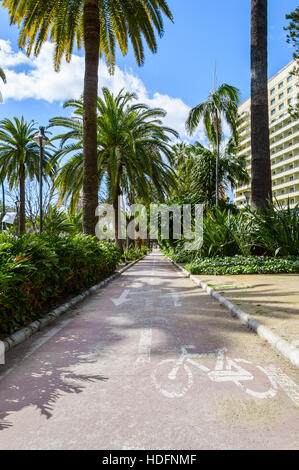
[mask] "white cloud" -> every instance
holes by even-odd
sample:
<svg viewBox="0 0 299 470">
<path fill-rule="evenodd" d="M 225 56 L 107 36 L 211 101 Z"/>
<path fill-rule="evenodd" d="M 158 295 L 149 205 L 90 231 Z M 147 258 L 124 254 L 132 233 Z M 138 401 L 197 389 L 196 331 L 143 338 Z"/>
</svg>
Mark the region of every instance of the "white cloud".
<svg viewBox="0 0 299 470">
<path fill-rule="evenodd" d="M 20 101 L 29 98 L 46 101 L 52 103 L 56 101 L 62 102 L 71 98 L 77 98 L 82 94 L 84 71 L 84 58 L 74 53 L 70 63 L 63 62 L 59 73 L 54 71 L 53 62 L 53 45 L 48 42 L 44 44 L 40 54 L 37 58 L 28 58 L 22 51 L 14 52 L 9 41 L 0 40 L 0 65 L 4 68 L 8 82 L 3 89 L 4 100 L 10 98 Z M 99 88 L 108 87 L 114 94 L 123 88 L 136 94 L 139 100 L 153 107 L 163 108 L 167 113 L 165 120 L 165 125 L 174 128 L 180 133 L 180 138 L 188 139 L 185 128 L 185 124 L 190 108 L 179 98 L 175 98 L 157 92 L 151 97 L 141 79 L 131 71 L 124 71 L 116 66 L 114 76 L 110 75 L 104 61 L 101 60 L 99 70 Z M 194 138 L 204 140 L 203 126 L 200 125 L 197 133 Z"/>
</svg>

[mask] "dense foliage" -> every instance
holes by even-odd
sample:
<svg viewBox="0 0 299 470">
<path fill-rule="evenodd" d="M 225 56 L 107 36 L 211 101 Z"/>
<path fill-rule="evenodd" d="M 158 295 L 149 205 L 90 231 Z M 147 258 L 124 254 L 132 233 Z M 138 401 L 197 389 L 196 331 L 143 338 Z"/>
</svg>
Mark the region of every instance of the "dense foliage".
<svg viewBox="0 0 299 470">
<path fill-rule="evenodd" d="M 219 259 L 219 257 L 229 260 L 230 273 L 236 265 L 235 273 L 242 272 L 268 272 L 268 268 L 273 272 L 296 272 L 297 267 L 288 266 L 288 261 L 284 262 L 282 260 L 289 256 L 299 257 L 299 223 L 298 206 L 293 209 L 289 207 L 285 210 L 271 206 L 266 210 L 253 212 L 249 210 L 238 211 L 214 209 L 205 213 L 203 224 L 203 243 L 198 251 L 184 251 L 182 241 L 164 244 L 164 252 L 178 263 L 192 263 L 188 266 L 196 266 L 196 269 L 204 269 L 200 272 L 211 273 L 210 267 L 214 267 L 212 258 Z M 258 259 L 249 255 L 262 255 L 259 262 L 251 262 Z M 246 255 L 250 265 L 247 271 Z M 224 273 L 225 269 L 221 267 L 219 274 Z M 271 259 L 277 258 L 273 265 Z M 244 270 L 240 268 L 244 261 Z M 265 271 L 260 267 L 265 265 Z"/>
<path fill-rule="evenodd" d="M 0 335 L 5 336 L 51 309 L 53 305 L 66 300 L 68 296 L 75 294 L 99 282 L 111 274 L 115 269 L 120 259 L 120 254 L 114 244 L 100 242 L 95 238 L 82 235 L 68 237 L 25 235 L 18 238 L 1 234 L 0 239 Z"/>
<path fill-rule="evenodd" d="M 122 259 L 126 261 L 134 261 L 144 256 L 148 253 L 149 253 L 150 249 L 145 246 L 141 246 L 141 247 L 130 248 L 125 250 L 122 256 Z"/>
<path fill-rule="evenodd" d="M 232 274 L 267 274 L 290 273 L 299 273 L 299 256 L 295 257 L 283 257 L 277 258 L 273 257 L 251 256 L 247 257 L 241 256 L 236 256 L 232 257 L 198 258 L 186 265 L 186 269 L 193 274 L 219 275 Z"/>
</svg>

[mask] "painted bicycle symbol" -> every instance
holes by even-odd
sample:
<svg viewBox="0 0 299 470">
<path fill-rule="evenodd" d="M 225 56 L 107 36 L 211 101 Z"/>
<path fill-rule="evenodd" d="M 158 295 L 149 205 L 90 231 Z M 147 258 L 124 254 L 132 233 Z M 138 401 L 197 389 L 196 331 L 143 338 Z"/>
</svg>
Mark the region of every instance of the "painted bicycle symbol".
<svg viewBox="0 0 299 470">
<path fill-rule="evenodd" d="M 193 385 L 193 380 L 192 365 L 208 376 L 211 381 L 216 382 L 231 382 L 248 394 L 256 398 L 264 399 L 267 398 L 273 398 L 277 393 L 278 386 L 276 382 L 267 371 L 260 366 L 253 366 L 251 362 L 243 359 L 232 359 L 226 354 L 227 350 L 226 348 L 217 349 L 213 351 L 205 353 L 191 353 L 187 351 L 196 347 L 192 345 L 186 345 L 181 347 L 181 354 L 178 360 L 172 359 L 167 359 L 160 362 L 152 374 L 152 378 L 157 390 L 165 396 L 169 398 L 176 398 L 183 397 Z M 255 367 L 259 373 L 265 375 L 268 388 L 264 391 L 255 390 L 245 385 L 245 383 L 254 382 L 254 375 L 243 367 L 243 363 L 251 369 Z M 216 358 L 215 369 L 210 369 L 199 362 L 205 358 Z"/>
</svg>

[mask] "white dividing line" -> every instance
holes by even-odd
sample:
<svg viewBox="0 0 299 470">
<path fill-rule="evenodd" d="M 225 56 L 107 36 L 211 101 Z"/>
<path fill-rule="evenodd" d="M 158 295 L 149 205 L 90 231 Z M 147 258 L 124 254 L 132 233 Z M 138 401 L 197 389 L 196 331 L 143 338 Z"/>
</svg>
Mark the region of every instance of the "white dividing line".
<svg viewBox="0 0 299 470">
<path fill-rule="evenodd" d="M 269 377 L 273 379 L 283 390 L 293 402 L 298 408 L 299 406 L 299 388 L 293 380 L 292 380 L 279 368 L 274 366 L 270 366 L 270 367 L 265 368 Z"/>
<path fill-rule="evenodd" d="M 146 328 L 141 331 L 138 349 L 138 357 L 136 361 L 136 366 L 143 364 L 150 363 L 150 357 L 152 338 L 152 329 L 150 328 Z"/>
<path fill-rule="evenodd" d="M 174 307 L 180 307 L 181 305 L 180 298 L 180 296 L 177 292 L 175 288 L 166 288 L 170 290 L 172 299 L 173 299 L 174 305 Z"/>
<path fill-rule="evenodd" d="M 6 371 L 4 374 L 0 375 L 0 381 L 18 366 L 28 358 L 37 350 L 50 339 L 54 336 L 66 326 L 74 319 L 70 318 L 65 320 L 61 321 L 60 325 L 53 327 L 39 339 L 35 341 L 35 343 L 23 357 L 21 361 L 15 364 L 15 365 L 8 369 Z"/>
</svg>

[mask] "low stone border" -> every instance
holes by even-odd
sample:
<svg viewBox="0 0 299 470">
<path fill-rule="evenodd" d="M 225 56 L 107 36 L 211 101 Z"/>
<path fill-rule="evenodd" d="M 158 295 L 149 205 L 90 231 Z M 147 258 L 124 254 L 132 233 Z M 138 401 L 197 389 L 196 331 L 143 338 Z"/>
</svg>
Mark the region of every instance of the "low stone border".
<svg viewBox="0 0 299 470">
<path fill-rule="evenodd" d="M 2 340 L 2 344 L 3 342 L 5 347 L 5 352 L 9 351 L 16 346 L 24 342 L 25 340 L 55 321 L 64 313 L 72 307 L 76 305 L 80 302 L 84 300 L 88 295 L 95 293 L 99 289 L 105 286 L 114 279 L 130 268 L 139 261 L 145 257 L 143 257 L 128 264 L 115 273 L 109 277 L 105 279 L 98 284 L 88 289 L 81 294 L 73 298 L 68 302 L 64 304 L 37 320 L 31 323 L 25 327 L 17 331 L 8 337 Z"/>
<path fill-rule="evenodd" d="M 267 341 L 274 349 L 282 355 L 294 365 L 299 368 L 299 350 L 295 348 L 288 342 L 265 326 L 254 320 L 247 314 L 228 300 L 215 290 L 197 278 L 170 258 L 165 255 L 173 264 L 197 285 L 206 291 L 211 296 L 227 308 L 231 312 L 233 316 L 238 318 L 241 322 L 257 333 L 262 339 Z"/>
</svg>

